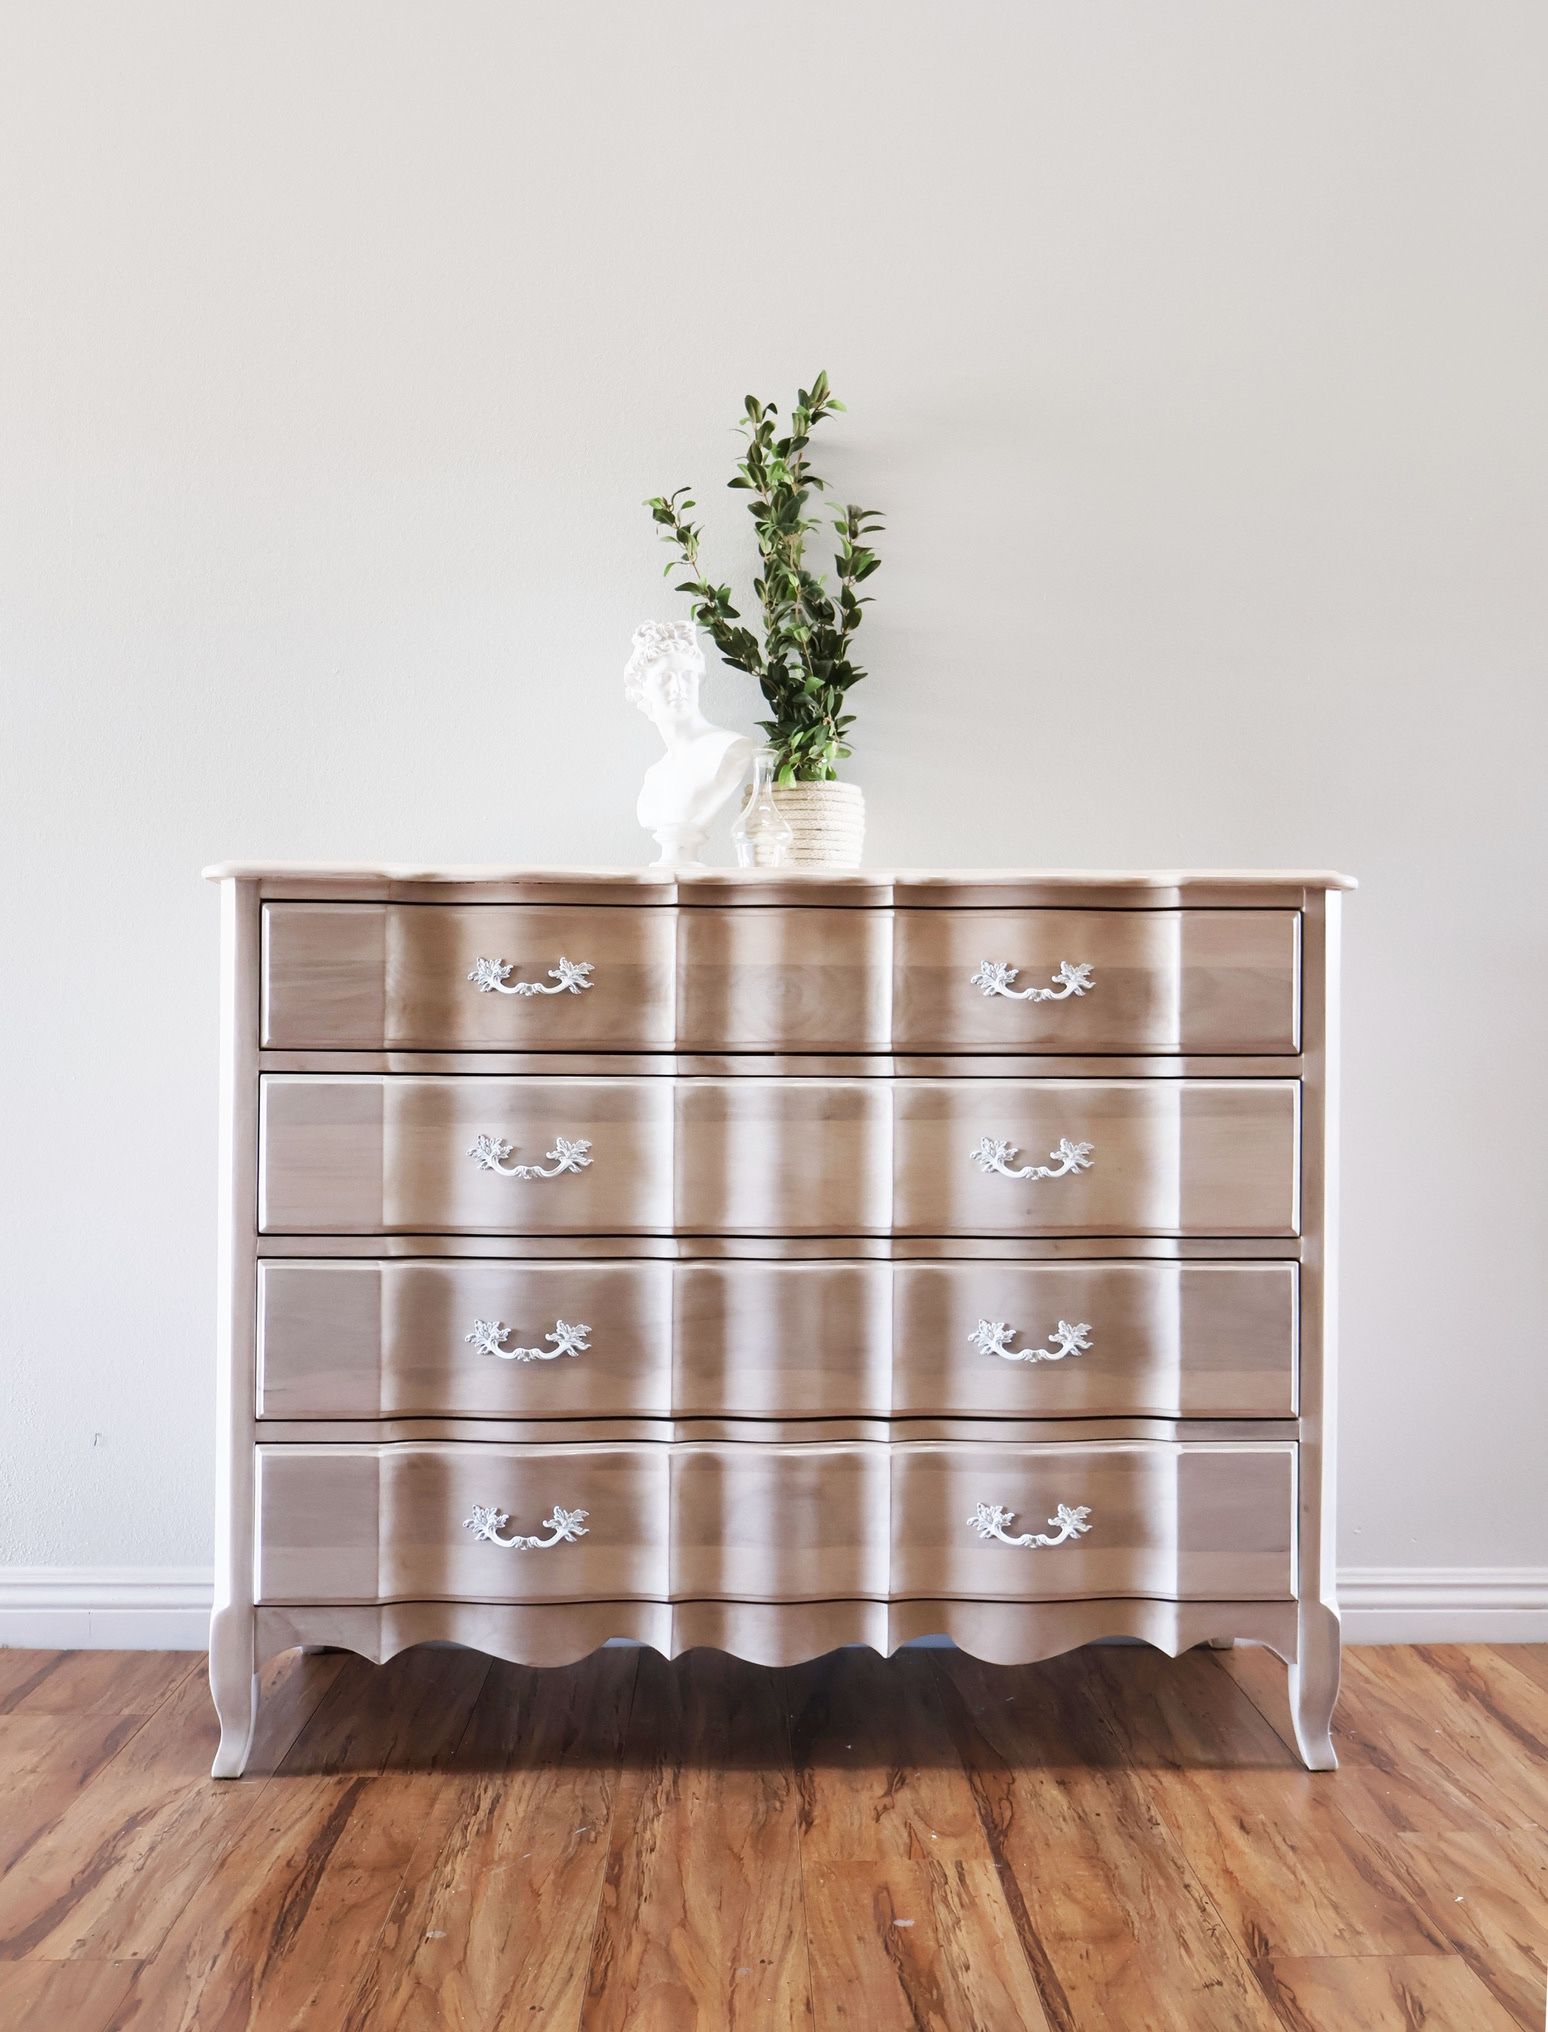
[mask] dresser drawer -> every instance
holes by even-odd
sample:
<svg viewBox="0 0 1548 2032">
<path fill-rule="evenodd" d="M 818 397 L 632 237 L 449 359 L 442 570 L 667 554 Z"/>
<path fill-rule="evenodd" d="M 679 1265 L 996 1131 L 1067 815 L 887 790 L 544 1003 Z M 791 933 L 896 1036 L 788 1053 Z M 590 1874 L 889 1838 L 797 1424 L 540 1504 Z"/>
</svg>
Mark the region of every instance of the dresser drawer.
<svg viewBox="0 0 1548 2032">
<path fill-rule="evenodd" d="M 668 1449 L 648 1446 L 530 1447 L 450 1443 L 437 1445 L 261 1446 L 257 1449 L 257 1568 L 259 1599 L 266 1602 L 481 1601 L 548 1602 L 665 1597 L 668 1583 Z M 556 1542 L 509 1546 L 468 1527 L 469 1518 L 502 1540 L 518 1536 Z"/>
<path fill-rule="evenodd" d="M 1082 1416 L 1289 1417 L 1296 1412 L 1297 1265 L 1289 1263 L 1020 1263 L 986 1260 L 971 1263 L 894 1265 L 893 1412 L 900 1416 Z"/>
<path fill-rule="evenodd" d="M 884 1234 L 947 1236 L 1133 1235 L 1288 1236 L 1298 1232 L 1298 1085 L 1295 1081 L 1053 1080 L 616 1080 L 269 1075 L 261 1080 L 259 1223 L 264 1233 L 658 1234 L 839 1237 Z"/>
<path fill-rule="evenodd" d="M 1292 1442 L 1258 1444 L 1110 1442 L 1071 1445 L 905 1444 L 892 1449 L 892 1591 L 895 1597 L 1028 1601 L 1139 1596 L 1183 1600 L 1275 1600 L 1294 1594 L 1296 1449 Z M 1039 1546 L 1007 1542 L 1026 1535 L 1057 1541 Z"/>
<path fill-rule="evenodd" d="M 1188 1053 L 1291 1054 L 1299 1049 L 1299 913 L 1267 910 L 903 910 L 896 913 L 893 1034 L 895 1049 L 933 1052 Z"/>
<path fill-rule="evenodd" d="M 1292 1236 L 1299 1231 L 1299 1084 L 1289 1080 L 993 1080 L 899 1082 L 895 1098 L 893 1232 L 904 1235 Z"/>
<path fill-rule="evenodd" d="M 265 1045 L 289 1049 L 648 1050 L 672 1047 L 674 1021 L 674 912 L 661 907 L 310 903 L 269 903 L 263 912 L 261 1040 Z"/>
<path fill-rule="evenodd" d="M 671 1585 L 673 1598 L 773 1602 L 886 1597 L 889 1577 L 888 1531 L 889 1475 L 888 1448 L 881 1444 L 766 1445 L 735 1443 L 674 1446 L 671 1479 Z"/>
<path fill-rule="evenodd" d="M 1288 910 L 1145 911 L 697 908 L 281 902 L 263 908 L 261 1042 L 283 1049 L 845 1051 L 1294 1053 L 1299 1047 L 1299 914 Z"/>
<path fill-rule="evenodd" d="M 259 1227 L 268 1234 L 421 1232 L 626 1235 L 669 1232 L 672 1224 L 672 1090 L 668 1081 L 268 1076 L 260 1081 Z M 539 1175 L 516 1176 L 516 1166 Z"/>
<path fill-rule="evenodd" d="M 442 1416 L 539 1419 L 668 1415 L 671 1407 L 672 1266 L 666 1264 L 510 1263 L 476 1261 L 294 1262 L 271 1260 L 260 1266 L 258 1301 L 258 1413 L 265 1418 L 311 1419 Z"/>
</svg>

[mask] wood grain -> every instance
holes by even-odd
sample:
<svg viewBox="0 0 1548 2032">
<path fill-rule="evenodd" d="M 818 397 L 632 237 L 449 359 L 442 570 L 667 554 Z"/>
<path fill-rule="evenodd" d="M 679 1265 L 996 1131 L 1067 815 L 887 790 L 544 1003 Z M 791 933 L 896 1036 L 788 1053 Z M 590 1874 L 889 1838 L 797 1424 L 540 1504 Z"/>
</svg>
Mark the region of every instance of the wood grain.
<svg viewBox="0 0 1548 2032">
<path fill-rule="evenodd" d="M 1515 1672 L 1528 1677 L 1544 1696 L 1542 1705 L 1534 1711 L 1548 1719 L 1548 1644 L 1531 1645 L 1495 1646 L 1488 1647 L 1493 1656 L 1500 1662 Z"/>
<path fill-rule="evenodd" d="M 769 1446 L 746 1443 L 671 1446 L 670 1590 L 674 1599 L 766 1603 L 887 1597 L 891 1556 L 888 1497 L 889 1448 L 873 1444 Z"/>
<path fill-rule="evenodd" d="M 901 1235 L 1291 1236 L 1300 1232 L 1299 1085 L 1289 1080 L 900 1080 L 894 1088 L 892 1232 Z M 1010 1169 L 1045 1166 L 1063 1141 L 1092 1146 L 1090 1168 L 1053 1177 L 1020 1179 L 980 1168 L 972 1155 L 984 1138 L 1013 1145 Z"/>
<path fill-rule="evenodd" d="M 721 1050 L 1133 1050 L 1288 1053 L 1297 1049 L 1297 914 L 1293 911 L 972 911 L 794 908 L 668 910 L 611 906 L 269 901 L 263 911 L 263 1045 L 277 1048 Z M 1047 984 L 1061 962 L 1080 955 L 1097 973 L 1088 995 L 1045 1004 L 984 996 L 970 978 L 984 958 L 1006 959 L 1020 969 L 1017 988 Z M 480 992 L 467 976 L 478 956 L 507 963 L 511 979 L 548 985 L 559 956 L 593 965 L 586 991 L 521 997 Z"/>
<path fill-rule="evenodd" d="M 911 1859 L 894 1855 L 864 1863 L 818 1863 L 804 1870 L 804 1894 L 813 2002 L 817 2027 L 919 2028 L 919 2032 L 1049 2032 L 1050 2025 L 991 1862 L 942 1857 Z"/>
<path fill-rule="evenodd" d="M 885 1416 L 890 1408 L 894 1339 L 894 1289 L 890 1265 L 864 1262 L 802 1263 L 749 1262 L 736 1264 L 684 1264 L 673 1268 L 673 1409 L 677 1416 L 830 1417 L 852 1414 Z"/>
<path fill-rule="evenodd" d="M 441 2032 L 441 2028 L 532 2022 L 556 2029 L 578 2024 L 620 1773 L 623 1738 L 632 1705 L 639 1653 L 617 1650 L 596 1653 L 572 1672 L 557 1675 L 500 1663 L 491 1668 L 468 1730 L 449 1768 L 450 1781 L 435 1801 L 386 1923 L 378 1953 L 338 2023 L 361 2032 Z"/>
<path fill-rule="evenodd" d="M 1267 1600 L 1291 1598 L 1295 1448 L 1286 1442 L 1193 1445 L 1162 1442 L 1065 1443 L 1010 1447 L 986 1442 L 897 1444 L 892 1453 L 892 1595 L 993 1602 L 1144 1596 L 1172 1599 Z M 980 1504 L 1012 1512 L 1008 1536 L 1051 1535 L 1058 1506 L 1089 1509 L 1086 1532 L 1049 1546 L 1012 1544 L 978 1535 L 970 1524 Z"/>
<path fill-rule="evenodd" d="M 893 925 L 889 912 L 776 908 L 753 910 L 691 910 L 678 915 L 676 1043 L 680 1049 L 708 1051 L 877 1052 L 890 1048 Z"/>
<path fill-rule="evenodd" d="M 1259 1967 L 1264 1989 L 1287 2032 L 1387 2032 L 1515 2032 L 1516 2023 L 1462 1962 L 1450 1958 L 1416 1957 L 1303 1958 L 1264 1963 Z"/>
<path fill-rule="evenodd" d="M 87 1712 L 79 1715 L 35 1714 L 0 1716 L 0 1873 L 12 1867 L 45 1830 L 56 1821 L 87 1782 L 112 1758 L 144 1724 L 141 1715 Z"/>
<path fill-rule="evenodd" d="M 1281 1054 L 1297 1050 L 1299 1006 L 1299 918 L 1294 912 L 1076 911 L 900 911 L 897 916 L 892 1042 L 898 1050 L 944 1051 L 1241 1052 Z M 1064 961 L 1093 968 L 1087 993 L 1038 1003 L 984 993 L 971 978 L 985 960 L 1009 963 L 1019 969 L 1011 991 L 1050 986 Z"/>
<path fill-rule="evenodd" d="M 259 1082 L 261 1160 L 258 1226 L 265 1233 L 289 1235 L 416 1232 L 632 1235 L 670 1230 L 672 1215 L 672 1089 L 664 1082 L 264 1076 Z M 557 1137 L 590 1144 L 590 1166 L 553 1176 L 525 1179 L 483 1167 L 470 1153 L 481 1134 L 512 1146 L 505 1163 L 548 1167 Z"/>
<path fill-rule="evenodd" d="M 781 1674 L 800 1806 L 803 1866 L 865 1862 L 881 1859 L 992 1862 L 992 1855 L 955 1757 L 942 1757 L 945 1724 L 928 1651 L 910 1651 L 885 1660 L 865 1649 L 832 1653 Z"/>
<path fill-rule="evenodd" d="M 585 1080 L 269 1075 L 261 1078 L 260 1228 L 267 1235 L 432 1233 L 627 1236 L 659 1233 L 841 1237 L 1042 1235 L 1288 1237 L 1300 1233 L 1299 1084 L 1289 1080 L 763 1080 Z M 480 1167 L 469 1154 L 477 1135 L 504 1139 L 520 1163 L 541 1164 L 559 1136 L 590 1143 L 590 1166 L 561 1176 L 523 1180 Z M 1093 1146 L 1091 1167 L 1055 1178 L 1022 1180 L 980 1170 L 971 1154 L 985 1136 L 1016 1147 L 1015 1164 L 1041 1166 L 1064 1138 Z"/>
<path fill-rule="evenodd" d="M 246 1822 L 187 1897 L 136 1994 L 125 2024 L 149 2032 L 200 2032 L 205 2026 L 338 2025 L 357 1987 L 360 1962 L 372 1952 L 422 1832 L 426 1802 L 424 1782 L 446 1767 L 466 1730 L 477 1694 L 489 1670 L 486 1660 L 460 1652 L 422 1650 L 377 1671 L 345 1666 L 281 1763 L 277 1781 L 259 1788 L 229 1788 L 248 1803 Z"/>
<path fill-rule="evenodd" d="M 1398 1836 L 1366 1846 L 1382 1855 L 1385 1867 L 1417 1888 L 1423 1913 L 1445 1942 L 1447 1951 L 1466 1963 L 1491 1994 L 1529 2032 L 1539 2032 L 1548 2015 L 1548 1831 L 1529 1829 L 1516 1831 L 1461 1831 L 1444 1835 Z"/>
<path fill-rule="evenodd" d="M 660 1445 L 517 1447 L 465 1442 L 426 1445 L 262 1447 L 258 1449 L 258 1583 L 264 1602 L 529 1601 L 665 1598 L 668 1592 L 668 1478 L 671 1450 Z M 583 1535 L 535 1550 L 475 1537 L 467 1522 L 477 1507 L 505 1512 L 504 1536 L 542 1537 L 555 1507 L 586 1513 Z"/>
<path fill-rule="evenodd" d="M 640 1659 L 625 1778 L 610 1827 L 604 1886 L 587 1976 L 583 2023 L 588 2032 L 764 2032 L 813 2022 L 799 1851 L 799 1801 L 779 1696 L 771 1672 L 712 1652 L 670 1664 L 647 1652 Z"/>
<path fill-rule="evenodd" d="M 1139 2026 L 1158 2032 L 1265 2032 L 1278 2022 L 1255 1982 L 1244 1947 L 1229 1932 L 1181 1848 L 1085 1697 L 1077 1660 L 1018 1671 L 982 1666 L 958 1653 L 941 1653 L 938 1661 L 947 1722 L 1001 1872 L 1016 1886 L 1017 1928 L 1051 2022 L 1062 2032 L 1124 2032 Z"/>
<path fill-rule="evenodd" d="M 811 908 L 901 907 L 942 908 L 1036 907 L 1175 908 L 1187 906 L 1300 908 L 1309 892 L 1355 889 L 1355 879 L 1336 871 L 1298 868 L 1237 870 L 1231 869 L 1064 870 L 978 869 L 745 870 L 738 868 L 667 871 L 651 866 L 616 867 L 490 864 L 427 865 L 354 862 L 221 861 L 204 867 L 203 878 L 214 882 L 253 881 L 265 898 L 328 899 L 338 895 L 438 904 L 459 900 L 492 900 L 538 904 L 609 904 L 763 908 L 787 904 Z"/>
<path fill-rule="evenodd" d="M 675 923 L 669 911 L 608 907 L 405 905 L 349 903 L 268 903 L 263 912 L 263 1044 L 304 1048 L 583 1049 L 668 1050 L 673 1040 Z M 522 979 L 553 988 L 551 973 L 561 956 L 594 968 L 588 989 L 527 996 L 482 991 L 467 977 L 479 957 L 509 965 L 508 985 Z"/>
<path fill-rule="evenodd" d="M 401 1417 L 428 1414 L 484 1418 L 550 1419 L 666 1415 L 671 1403 L 672 1272 L 667 1265 L 644 1263 L 498 1264 L 500 1263 L 270 1261 L 259 1266 L 259 1412 L 265 1418 Z M 586 1348 L 573 1354 L 556 1353 L 559 1321 L 588 1327 Z M 480 1320 L 507 1328 L 498 1356 L 469 1341 Z M 514 1351 L 535 1349 L 550 1359 L 522 1360 Z"/>
<path fill-rule="evenodd" d="M 1360 1647 L 1349 1655 L 1339 1707 L 1339 1739 L 1347 1768 L 1339 1793 L 1341 1809 L 1364 1833 L 1445 1834 L 1472 1820 L 1504 1828 L 1548 1827 L 1548 1735 L 1539 1691 L 1486 1647 Z M 1497 1778 L 1502 1767 L 1514 1769 L 1512 1785 L 1502 1791 Z M 1433 1710 L 1438 1697 L 1444 1708 L 1444 1727 L 1436 1727 Z"/>
<path fill-rule="evenodd" d="M 107 1650 L 44 1652 L 0 1648 L 0 1716 L 21 1715 L 148 1714 L 163 1703 L 181 1680 L 203 1670 L 205 1657 L 200 1653 Z"/>
<path fill-rule="evenodd" d="M 541 1420 L 611 1417 L 1078 1416 L 1292 1417 L 1295 1410 L 1297 1270 L 1291 1263 L 888 1263 L 855 1261 L 705 1263 L 266 1260 L 258 1271 L 258 1410 L 263 1419 L 361 1419 L 448 1416 Z M 1086 1323 L 1088 1345 L 1058 1361 L 1004 1360 L 974 1344 L 973 1331 L 982 1319 L 1007 1321 L 1018 1355 L 1047 1346 L 1059 1320 Z M 591 1330 L 584 1352 L 551 1360 L 500 1359 L 468 1343 L 478 1319 L 505 1325 L 504 1348 L 551 1350 L 556 1321 L 584 1322 Z"/>
<path fill-rule="evenodd" d="M 1447 1939 L 1430 1914 L 1401 1858 L 1382 1855 L 1338 1809 L 1336 1790 L 1303 1771 L 1177 1771 L 1147 1774 L 1144 1787 L 1219 1914 L 1252 1957 L 1433 1954 L 1447 1951 Z"/>
<path fill-rule="evenodd" d="M 763 1443 L 742 1438 L 718 1442 L 516 1445 L 471 1441 L 261 1445 L 258 1454 L 258 1593 L 264 1604 L 632 1601 L 798 1603 L 822 1600 L 953 1599 L 981 1603 L 1141 1598 L 1253 1602 L 1291 1599 L 1295 1449 L 1288 1441 L 961 1443 Z M 980 1504 L 1011 1512 L 1011 1534 L 1044 1533 L 1059 1505 L 1090 1510 L 1088 1530 L 1048 1547 L 981 1538 L 970 1524 Z M 540 1536 L 555 1506 L 586 1513 L 582 1536 L 532 1549 L 488 1542 L 467 1528 L 477 1506 L 507 1512 L 506 1535 Z"/>
<path fill-rule="evenodd" d="M 892 1410 L 895 1416 L 953 1413 L 981 1416 L 1087 1416 L 1147 1413 L 1165 1416 L 1282 1418 L 1295 1413 L 1297 1270 L 1290 1264 L 956 1262 L 893 1267 Z M 1009 1325 L 1014 1354 L 1056 1353 L 1059 1322 L 1085 1324 L 1087 1346 L 1055 1360 L 1011 1360 L 984 1352 L 973 1336 L 983 1320 Z"/>
<path fill-rule="evenodd" d="M 102 1784 L 89 1783 L 0 1878 L 0 1958 L 48 1960 L 140 1960 L 155 1953 L 194 1889 L 239 1831 L 256 1804 L 256 1788 L 215 1783 L 207 1777 L 217 1730 L 202 1677 L 182 1675 L 166 1702 L 134 1732 L 101 1771 Z M 291 1657 L 275 1663 L 264 1677 L 270 1699 L 263 1727 L 271 1732 L 291 1716 L 298 1728 L 301 1719 L 283 1693 L 287 1683 L 301 1685 L 322 1699 L 335 1674 L 310 1672 L 307 1661 Z"/>
<path fill-rule="evenodd" d="M 1103 1726 L 1121 1759 L 1136 1769 L 1161 1774 L 1213 1771 L 1280 1774 L 1297 1768 L 1294 1753 L 1243 1689 L 1220 1667 L 1235 1654 L 1201 1647 L 1171 1661 L 1150 1647 L 1114 1645 L 1069 1661 L 1059 1669 L 1078 1672 Z"/>
<path fill-rule="evenodd" d="M 607 1648 L 564 1670 L 497 1664 L 458 1649 L 416 1648 L 380 1670 L 341 1655 L 290 1659 L 269 1673 L 251 1777 L 222 1786 L 203 1776 L 213 1731 L 191 1659 L 144 1660 L 121 1678 L 151 1710 L 127 1715 L 99 1705 L 113 1679 L 48 1655 L 0 1654 L 10 1697 L 77 1704 L 0 1717 L 0 1825 L 20 1787 L 67 1780 L 64 1810 L 0 1874 L 0 2024 L 84 2032 L 257 2032 L 325 2024 L 349 2032 L 593 2032 L 593 2028 L 903 2028 L 1155 2032 L 1542 2032 L 1548 1830 L 1531 1820 L 1544 1693 L 1527 1652 L 1452 1646 L 1351 1652 L 1344 1769 L 1310 1776 L 1249 1694 L 1283 1686 L 1277 1665 L 1255 1682 L 1245 1652 L 1194 1651 L 1170 1662 L 1141 1647 L 1085 1650 L 1036 1667 L 992 1667 L 951 1651 L 841 1651 L 782 1672 L 697 1650 L 669 1665 L 653 1652 Z M 1399 1814 L 1373 1811 L 1370 1784 L 1395 1775 L 1361 1758 L 1379 1730 L 1412 1777 Z"/>
<path fill-rule="evenodd" d="M 130 2021 L 131 2001 L 141 1966 L 129 1961 L 0 1962 L 0 2024 L 16 2028 L 58 2028 L 58 2032 L 117 2032 Z"/>
</svg>

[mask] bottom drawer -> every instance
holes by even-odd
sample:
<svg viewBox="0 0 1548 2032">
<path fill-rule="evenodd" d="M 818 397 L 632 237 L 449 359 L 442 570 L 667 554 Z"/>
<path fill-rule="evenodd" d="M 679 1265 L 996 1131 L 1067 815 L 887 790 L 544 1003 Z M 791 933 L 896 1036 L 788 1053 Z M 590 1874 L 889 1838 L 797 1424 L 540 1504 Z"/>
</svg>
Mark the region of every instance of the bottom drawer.
<svg viewBox="0 0 1548 2032">
<path fill-rule="evenodd" d="M 1139 1597 L 1179 1600 L 1284 1600 L 1293 1597 L 1296 1463 L 1294 1443 L 1119 1441 L 1002 1446 L 985 1443 L 506 1445 L 473 1442 L 258 1448 L 258 1600 L 273 1603 L 468 1601 L 527 1603 L 645 1600 L 779 1602 L 862 1599 L 1037 1601 Z"/>
<path fill-rule="evenodd" d="M 894 1597 L 1035 1601 L 1126 1596 L 1189 1600 L 1274 1600 L 1294 1595 L 1296 1452 L 1294 1443 L 1108 1442 L 1085 1444 L 913 1444 L 896 1447 L 893 1460 L 891 1592 Z"/>
</svg>

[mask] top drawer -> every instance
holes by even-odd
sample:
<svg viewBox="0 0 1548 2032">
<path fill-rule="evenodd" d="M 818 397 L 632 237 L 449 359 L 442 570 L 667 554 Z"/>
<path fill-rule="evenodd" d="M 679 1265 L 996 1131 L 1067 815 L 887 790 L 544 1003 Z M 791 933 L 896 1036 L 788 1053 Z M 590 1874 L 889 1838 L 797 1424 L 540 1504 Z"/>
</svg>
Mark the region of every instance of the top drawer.
<svg viewBox="0 0 1548 2032">
<path fill-rule="evenodd" d="M 1299 1047 L 1298 913 L 1267 910 L 897 910 L 839 908 L 270 903 L 264 910 L 262 1043 L 279 1048 L 330 1049 L 929 1053 L 1294 1053 Z"/>
</svg>

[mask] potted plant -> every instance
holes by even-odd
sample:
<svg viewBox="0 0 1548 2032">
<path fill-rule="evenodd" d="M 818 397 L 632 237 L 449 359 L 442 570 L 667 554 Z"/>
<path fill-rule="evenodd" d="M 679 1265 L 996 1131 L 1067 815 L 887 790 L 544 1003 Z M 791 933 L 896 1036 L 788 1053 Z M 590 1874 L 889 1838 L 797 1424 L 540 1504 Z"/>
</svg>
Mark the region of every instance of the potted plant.
<svg viewBox="0 0 1548 2032">
<path fill-rule="evenodd" d="M 866 674 L 853 659 L 854 640 L 869 599 L 858 590 L 880 565 L 870 541 L 882 526 L 878 513 L 850 504 L 829 518 L 838 538 L 832 585 L 806 564 L 806 538 L 823 526 L 823 518 L 808 512 L 812 497 L 826 488 L 808 460 L 812 432 L 833 412 L 842 410 L 823 372 L 797 397 L 785 435 L 779 435 L 777 407 L 748 394 L 739 424 L 746 450 L 728 487 L 749 493 L 760 563 L 753 588 L 761 609 L 761 635 L 743 624 L 728 587 L 709 580 L 700 561 L 700 530 L 687 519 L 696 504 L 685 487 L 645 503 L 677 556 L 665 571 L 682 568 L 686 575 L 674 589 L 692 596 L 694 620 L 708 633 L 725 662 L 756 679 L 771 716 L 760 723 L 773 751 L 774 796 L 793 831 L 791 858 L 798 865 L 857 866 L 863 845 L 864 799 L 859 786 L 838 781 L 836 763 L 851 756 L 847 694 Z"/>
</svg>

